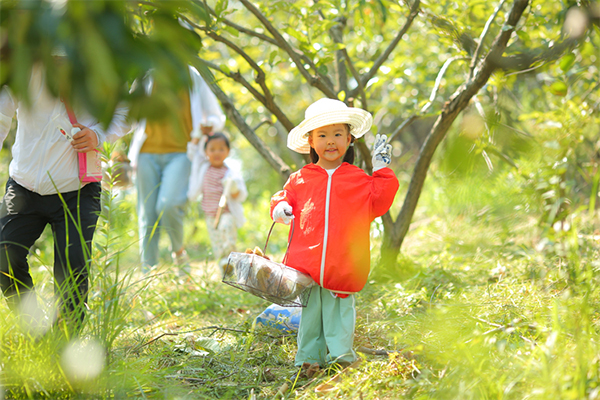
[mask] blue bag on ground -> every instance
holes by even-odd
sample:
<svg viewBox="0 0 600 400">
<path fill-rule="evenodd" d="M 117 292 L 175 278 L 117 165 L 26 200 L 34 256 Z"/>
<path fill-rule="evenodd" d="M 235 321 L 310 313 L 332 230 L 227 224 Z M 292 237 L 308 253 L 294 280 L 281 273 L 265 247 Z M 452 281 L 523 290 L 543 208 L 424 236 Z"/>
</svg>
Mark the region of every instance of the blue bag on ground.
<svg viewBox="0 0 600 400">
<path fill-rule="evenodd" d="M 293 332 L 297 331 L 300 323 L 302 308 L 300 307 L 283 307 L 276 304 L 272 304 L 263 311 L 256 319 L 256 325 L 269 326 L 280 330 L 284 332 Z"/>
</svg>

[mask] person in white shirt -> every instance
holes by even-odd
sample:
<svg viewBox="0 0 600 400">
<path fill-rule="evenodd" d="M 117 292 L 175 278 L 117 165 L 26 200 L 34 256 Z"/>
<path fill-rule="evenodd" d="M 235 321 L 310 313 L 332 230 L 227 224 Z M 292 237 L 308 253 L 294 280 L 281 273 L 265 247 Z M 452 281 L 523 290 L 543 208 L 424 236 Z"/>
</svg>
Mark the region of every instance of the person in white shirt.
<svg viewBox="0 0 600 400">
<path fill-rule="evenodd" d="M 11 307 L 17 311 L 24 294 L 33 293 L 34 286 L 27 259 L 30 248 L 41 235 L 47 225 L 51 225 L 54 241 L 54 281 L 61 319 L 80 326 L 85 316 L 85 304 L 87 300 L 89 263 L 91 256 L 91 243 L 100 209 L 100 182 L 81 182 L 79 173 L 78 154 L 92 151 L 108 140 L 112 141 L 128 132 L 130 128 L 126 120 L 127 109 L 123 106 L 118 108 L 108 129 L 104 130 L 100 123 L 75 104 L 70 105 L 71 117 L 62 99 L 53 97 L 46 87 L 44 69 L 38 65 L 33 68 L 29 88 L 29 105 L 15 97 L 7 86 L 0 93 L 0 147 L 10 130 L 12 120 L 16 112 L 17 129 L 5 194 L 0 207 L 0 286 Z M 71 133 L 74 127 L 81 129 L 69 141 L 60 130 Z"/>
</svg>

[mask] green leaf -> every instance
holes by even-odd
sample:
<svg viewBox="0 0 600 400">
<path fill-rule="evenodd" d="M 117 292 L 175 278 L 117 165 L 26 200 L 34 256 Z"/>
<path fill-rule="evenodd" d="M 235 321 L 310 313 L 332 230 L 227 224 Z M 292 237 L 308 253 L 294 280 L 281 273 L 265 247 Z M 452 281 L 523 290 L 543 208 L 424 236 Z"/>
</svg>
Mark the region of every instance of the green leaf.
<svg viewBox="0 0 600 400">
<path fill-rule="evenodd" d="M 239 31 L 236 29 L 232 27 L 227 25 L 223 25 L 221 29 L 227 32 L 236 38 L 239 37 Z"/>
<path fill-rule="evenodd" d="M 187 2 L 185 4 L 190 12 L 200 19 L 204 21 L 207 24 L 209 24 L 211 19 L 209 14 L 206 9 L 204 4 L 200 2 Z"/>
<path fill-rule="evenodd" d="M 381 14 L 382 18 L 382 22 L 385 23 L 387 20 L 387 9 L 386 7 L 381 0 L 377 0 L 377 4 L 379 7 L 379 11 Z"/>
<path fill-rule="evenodd" d="M 321 58 L 320 59 L 318 63 L 319 67 L 321 65 L 324 65 L 332 63 L 334 61 L 334 57 L 330 55 L 328 55 Z"/>
<path fill-rule="evenodd" d="M 569 70 L 571 68 L 575 61 L 575 55 L 571 53 L 569 53 L 562 57 L 560 60 L 559 66 L 562 71 L 565 72 Z"/>
<path fill-rule="evenodd" d="M 100 115 L 101 110 L 106 110 L 106 104 L 114 102 L 118 95 L 120 82 L 118 72 L 109 46 L 100 32 L 95 25 L 90 23 L 84 24 L 82 22 L 80 34 L 82 38 L 80 51 L 84 56 L 89 69 L 89 79 L 87 82 L 87 88 L 96 110 L 95 114 Z M 112 109 L 110 114 L 100 116 L 102 122 L 110 121 L 112 114 Z"/>
<path fill-rule="evenodd" d="M 301 43 L 306 43 L 306 38 L 303 33 L 295 29 L 290 28 L 286 28 L 285 31 L 288 34 L 296 39 Z"/>
<path fill-rule="evenodd" d="M 221 18 L 223 16 L 221 15 L 223 11 L 227 10 L 228 4 L 228 0 L 219 0 L 215 6 L 214 11 L 215 9 L 215 13 L 217 16 L 217 18 Z"/>
<path fill-rule="evenodd" d="M 308 43 L 304 43 L 300 42 L 298 46 L 301 51 L 310 58 L 314 58 L 314 53 L 315 55 L 314 48 Z"/>
<path fill-rule="evenodd" d="M 530 42 L 531 41 L 530 37 L 528 33 L 522 30 L 518 30 L 517 33 L 518 37 L 526 44 Z"/>
<path fill-rule="evenodd" d="M 346 47 L 346 45 L 342 43 L 333 43 L 328 46 L 328 47 L 331 51 L 335 51 L 345 49 Z"/>
<path fill-rule="evenodd" d="M 562 81 L 556 81 L 550 85 L 550 89 L 551 93 L 560 96 L 564 96 L 566 95 L 568 90 L 568 86 Z"/>
<path fill-rule="evenodd" d="M 199 337 L 195 340 L 194 345 L 195 349 L 199 349 L 207 351 L 211 353 L 218 353 L 222 348 L 220 343 L 216 340 L 212 338 L 203 337 Z"/>
<path fill-rule="evenodd" d="M 225 64 L 220 64 L 219 67 L 225 74 L 231 74 L 231 71 L 229 67 Z"/>
</svg>

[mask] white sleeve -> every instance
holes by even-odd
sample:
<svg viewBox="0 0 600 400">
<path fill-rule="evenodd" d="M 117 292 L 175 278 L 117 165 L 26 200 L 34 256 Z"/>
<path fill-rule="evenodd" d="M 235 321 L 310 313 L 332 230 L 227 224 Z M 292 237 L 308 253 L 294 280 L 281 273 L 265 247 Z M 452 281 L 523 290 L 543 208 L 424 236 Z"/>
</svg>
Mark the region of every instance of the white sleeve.
<svg viewBox="0 0 600 400">
<path fill-rule="evenodd" d="M 248 194 L 247 188 L 245 184 L 245 182 L 241 174 L 237 174 L 233 177 L 236 183 L 239 190 L 239 192 L 238 196 L 236 200 L 240 202 L 244 202 L 247 198 Z"/>
<path fill-rule="evenodd" d="M 191 113 L 192 115 L 193 133 L 192 137 L 199 137 L 200 130 L 200 126 L 212 126 L 214 132 L 222 131 L 225 125 L 226 118 L 216 97 L 204 80 L 195 68 L 191 67 L 189 68 L 193 86 L 190 92 Z"/>
<path fill-rule="evenodd" d="M 17 103 L 14 99 L 8 87 L 4 87 L 0 93 L 0 150 L 2 147 L 2 145 L 11 128 L 12 120 L 17 108 Z"/>
<path fill-rule="evenodd" d="M 238 196 L 234 199 L 228 199 L 228 201 L 236 201 L 242 203 L 247 199 L 248 193 L 243 176 L 241 170 L 241 162 L 238 160 L 228 158 L 225 163 L 229 170 L 228 174 L 225 176 L 232 179 L 236 184 L 239 191 Z"/>
<path fill-rule="evenodd" d="M 122 137 L 131 131 L 132 129 L 131 125 L 127 119 L 128 109 L 125 105 L 119 105 L 116 109 L 109 127 L 105 130 L 100 123 L 95 123 L 89 126 L 89 128 L 95 131 L 98 137 L 98 145 L 100 146 L 107 141 L 111 143 Z"/>
</svg>

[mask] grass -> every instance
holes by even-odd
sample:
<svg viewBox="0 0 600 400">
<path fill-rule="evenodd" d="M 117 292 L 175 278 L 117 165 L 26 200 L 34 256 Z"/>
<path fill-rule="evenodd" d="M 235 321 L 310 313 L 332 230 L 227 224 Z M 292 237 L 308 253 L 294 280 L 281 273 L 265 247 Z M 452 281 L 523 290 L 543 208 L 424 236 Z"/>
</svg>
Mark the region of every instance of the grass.
<svg viewBox="0 0 600 400">
<path fill-rule="evenodd" d="M 357 295 L 356 348 L 390 351 L 389 355 L 360 354 L 362 362 L 323 392 L 326 376 L 277 394 L 292 374 L 296 347 L 295 338 L 270 328 L 255 327 L 252 320 L 267 306 L 266 302 L 224 284 L 215 278 L 209 243 L 198 211 L 190 207 L 186 235 L 194 267 L 190 276 L 178 277 L 164 251 L 164 263 L 150 275 L 141 274 L 137 256 L 137 228 L 133 194 L 105 193 L 103 213 L 95 237 L 89 319 L 80 340 L 70 340 L 53 329 L 40 338 L 22 330 L 4 302 L 0 304 L 0 398 L 97 399 L 268 399 L 280 397 L 292 399 L 340 398 L 385 399 L 594 399 L 600 397 L 598 326 L 600 235 L 597 216 L 587 212 L 573 213 L 570 230 L 552 233 L 552 245 L 545 245 L 534 206 L 524 207 L 531 199 L 519 194 L 517 181 L 499 173 L 492 179 L 473 176 L 468 180 L 450 179 L 435 171 L 427 182 L 413 226 L 395 270 L 381 270 L 375 263 L 369 285 Z M 52 302 L 52 246 L 47 234 L 36 246 L 31 262 L 38 295 L 44 304 Z M 265 201 L 247 204 L 248 224 L 240 231 L 240 249 L 263 244 L 270 224 Z M 280 259 L 285 246 L 286 228 L 276 229 L 268 251 Z M 393 350 L 411 351 L 416 357 L 408 359 Z"/>
</svg>

